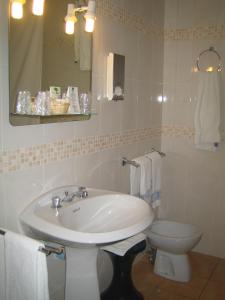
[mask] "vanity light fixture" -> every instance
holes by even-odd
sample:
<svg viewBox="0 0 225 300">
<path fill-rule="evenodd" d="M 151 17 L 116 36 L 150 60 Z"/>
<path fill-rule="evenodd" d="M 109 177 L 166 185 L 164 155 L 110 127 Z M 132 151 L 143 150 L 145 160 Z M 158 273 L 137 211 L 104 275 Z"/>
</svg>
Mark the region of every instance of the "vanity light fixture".
<svg viewBox="0 0 225 300">
<path fill-rule="evenodd" d="M 78 5 L 76 8 L 74 4 L 68 4 L 67 12 L 67 16 L 65 18 L 66 25 L 65 26 L 65 31 L 66 33 L 71 35 L 74 34 L 74 26 L 77 21 L 76 14 L 76 13 L 80 12 L 78 13 L 86 12 L 84 16 L 85 20 L 86 20 L 85 27 L 85 31 L 88 32 L 93 32 L 94 30 L 95 16 L 96 4 L 95 0 L 89 0 L 88 5 Z"/>
<path fill-rule="evenodd" d="M 73 33 L 74 35 L 74 30 L 75 24 L 77 21 L 77 19 L 74 12 L 75 11 L 75 7 L 74 4 L 68 4 L 67 12 L 67 16 L 65 18 L 65 30 L 66 34 L 72 35 Z"/>
<path fill-rule="evenodd" d="M 86 19 L 85 30 L 87 32 L 93 32 L 94 30 L 95 18 L 95 14 L 96 4 L 94 0 L 89 0 L 88 7 L 87 11 L 84 17 Z"/>
<path fill-rule="evenodd" d="M 22 19 L 23 17 L 23 6 L 26 2 L 26 0 L 12 0 L 11 3 L 11 14 L 12 18 L 17 19 Z"/>
<path fill-rule="evenodd" d="M 32 9 L 33 14 L 38 16 L 42 16 L 44 12 L 44 4 L 45 0 L 33 0 L 33 4 Z"/>
</svg>

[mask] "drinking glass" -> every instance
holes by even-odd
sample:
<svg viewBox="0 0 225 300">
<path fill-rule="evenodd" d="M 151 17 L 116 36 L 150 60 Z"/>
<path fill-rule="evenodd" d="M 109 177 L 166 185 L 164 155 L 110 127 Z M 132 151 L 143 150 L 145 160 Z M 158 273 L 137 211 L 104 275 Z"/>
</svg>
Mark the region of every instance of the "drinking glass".
<svg viewBox="0 0 225 300">
<path fill-rule="evenodd" d="M 90 94 L 86 93 L 81 93 L 80 96 L 80 108 L 81 114 L 90 114 L 91 112 L 91 99 Z"/>
<path fill-rule="evenodd" d="M 31 114 L 31 95 L 29 91 L 19 91 L 17 98 L 16 109 L 16 113 L 21 114 Z"/>
<path fill-rule="evenodd" d="M 48 115 L 50 110 L 50 92 L 46 91 L 39 91 L 35 99 L 35 113 L 38 115 Z"/>
</svg>

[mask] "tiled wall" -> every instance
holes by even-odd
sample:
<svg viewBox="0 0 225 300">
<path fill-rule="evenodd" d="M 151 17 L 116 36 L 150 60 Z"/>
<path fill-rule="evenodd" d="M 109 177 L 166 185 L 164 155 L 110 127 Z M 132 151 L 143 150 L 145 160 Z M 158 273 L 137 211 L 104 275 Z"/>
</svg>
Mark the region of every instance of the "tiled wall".
<svg viewBox="0 0 225 300">
<path fill-rule="evenodd" d="M 221 131 L 223 141 L 217 152 L 211 152 L 196 150 L 194 146 L 194 114 L 196 103 L 197 73 L 193 72 L 198 54 L 213 45 L 221 55 L 223 66 L 225 62 L 225 41 L 224 37 L 225 31 L 225 2 L 220 0 L 165 0 L 165 7 L 164 79 L 164 96 L 168 100 L 163 104 L 162 139 L 162 150 L 168 154 L 164 161 L 163 178 L 163 203 L 161 213 L 169 218 L 183 222 L 197 224 L 203 232 L 203 237 L 197 248 L 199 252 L 207 253 L 225 258 L 225 237 L 224 233 L 225 223 L 224 213 L 225 203 L 225 187 L 224 183 L 225 167 L 225 158 L 224 129 L 225 113 L 224 108 L 225 100 L 223 96 L 221 114 L 222 118 Z M 224 70 L 222 70 L 222 86 L 225 87 Z"/>
<path fill-rule="evenodd" d="M 121 167 L 121 158 L 125 156 L 131 158 L 149 151 L 152 146 L 160 149 L 161 105 L 157 100 L 158 95 L 162 94 L 163 64 L 163 36 L 164 0 L 119 1 L 97 0 L 98 14 L 94 36 L 93 83 L 93 106 L 97 113 L 89 121 L 16 127 L 10 126 L 8 118 L 8 56 L 7 1 L 0 1 L 0 42 L 1 48 L 0 55 L 0 207 L 0 225 L 13 230 L 18 231 L 18 216 L 21 210 L 34 198 L 41 193 L 55 186 L 74 183 L 80 185 L 109 189 L 124 192 L 129 192 L 129 177 L 128 168 Z M 125 101 L 117 102 L 97 101 L 105 96 L 106 57 L 109 52 L 115 52 L 126 56 L 125 93 Z"/>
</svg>

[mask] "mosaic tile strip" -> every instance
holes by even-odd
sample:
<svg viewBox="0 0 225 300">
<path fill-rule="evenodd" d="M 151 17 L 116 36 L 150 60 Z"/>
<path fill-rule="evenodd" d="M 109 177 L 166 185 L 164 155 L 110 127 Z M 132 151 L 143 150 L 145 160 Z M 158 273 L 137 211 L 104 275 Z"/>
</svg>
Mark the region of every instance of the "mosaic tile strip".
<svg viewBox="0 0 225 300">
<path fill-rule="evenodd" d="M 125 8 L 115 5 L 112 0 L 97 0 L 97 15 L 100 16 L 104 16 L 109 18 L 115 21 L 135 29 L 147 35 L 151 35 L 157 38 L 163 38 L 164 32 L 163 28 L 160 27 L 155 24 L 151 24 L 142 18 L 141 16 L 129 13 Z"/>
<path fill-rule="evenodd" d="M 189 139 L 194 139 L 195 132 L 194 128 L 189 127 L 185 127 L 177 126 L 165 125 L 167 126 L 163 126 L 161 130 L 162 136 L 167 137 L 177 137 L 177 138 L 181 137 L 185 137 Z M 222 142 L 225 141 L 225 129 L 221 129 L 220 131 L 221 137 Z"/>
<path fill-rule="evenodd" d="M 220 24 L 222 25 L 214 25 L 210 26 L 200 27 L 181 29 L 165 29 L 164 34 L 165 41 L 166 40 L 172 40 L 176 41 L 181 40 L 191 40 L 212 39 L 217 39 L 224 38 L 225 36 L 225 25 Z"/>
<path fill-rule="evenodd" d="M 45 165 L 49 163 L 69 159 L 78 156 L 86 155 L 109 149 L 124 145 L 137 143 L 154 137 L 160 137 L 161 133 L 161 128 L 145 128 L 143 129 L 139 129 L 127 131 L 120 133 L 116 133 L 108 135 L 96 136 L 80 137 L 69 140 L 62 140 L 54 143 L 25 148 L 22 148 L 11 151 L 5 151 L 0 153 L 0 173 L 11 172 L 29 168 L 35 166 Z"/>
</svg>

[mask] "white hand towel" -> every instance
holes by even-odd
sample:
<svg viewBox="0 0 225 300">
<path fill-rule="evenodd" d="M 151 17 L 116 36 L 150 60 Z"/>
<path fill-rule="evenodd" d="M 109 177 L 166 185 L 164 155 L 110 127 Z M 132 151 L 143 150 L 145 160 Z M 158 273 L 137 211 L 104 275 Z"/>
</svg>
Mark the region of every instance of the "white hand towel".
<svg viewBox="0 0 225 300">
<path fill-rule="evenodd" d="M 195 144 L 197 148 L 205 150 L 216 150 L 217 146 L 220 141 L 220 134 L 219 130 L 220 122 L 220 97 L 221 99 L 220 90 L 220 72 L 198 72 L 199 79 L 197 99 L 197 104 L 195 112 Z"/>
<path fill-rule="evenodd" d="M 134 160 L 139 166 L 138 168 L 132 167 L 131 168 L 131 172 L 130 176 L 131 182 L 130 181 L 131 187 L 132 195 L 138 196 L 145 200 L 145 201 L 149 203 L 151 199 L 151 192 L 150 194 L 151 188 L 151 162 L 147 157 L 143 156 L 141 157 L 135 158 Z M 137 169 L 138 170 L 133 170 L 133 168 Z"/>
<path fill-rule="evenodd" d="M 131 165 L 130 166 L 130 194 L 134 196 L 140 196 L 140 178 L 141 174 L 140 171 L 140 167 L 135 167 Z M 138 161 L 133 160 L 136 162 Z"/>
<path fill-rule="evenodd" d="M 39 247 L 45 247 L 42 243 L 21 235 L 10 232 L 5 233 L 5 253 L 6 275 L 6 300 L 49 300 L 48 279 L 46 256 L 45 254 L 38 251 Z"/>
<path fill-rule="evenodd" d="M 161 183 L 161 176 L 162 160 L 161 155 L 157 152 L 155 151 L 148 154 L 146 154 L 146 158 L 148 158 L 151 162 L 151 204 L 153 208 L 157 207 L 160 205 L 160 201 Z"/>
</svg>

